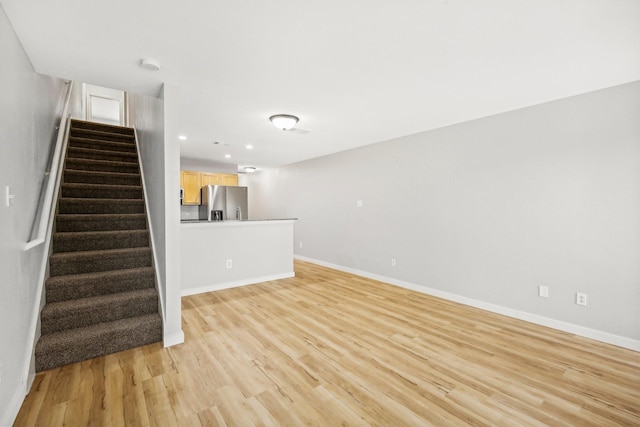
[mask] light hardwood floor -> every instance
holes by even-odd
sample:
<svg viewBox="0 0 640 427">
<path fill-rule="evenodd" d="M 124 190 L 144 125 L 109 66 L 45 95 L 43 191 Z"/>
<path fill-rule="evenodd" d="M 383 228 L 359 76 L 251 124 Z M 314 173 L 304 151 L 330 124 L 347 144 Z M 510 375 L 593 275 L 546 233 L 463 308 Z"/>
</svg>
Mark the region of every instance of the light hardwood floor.
<svg viewBox="0 0 640 427">
<path fill-rule="evenodd" d="M 384 426 L 515 425 L 609 426 L 618 425 L 640 425 L 640 354 L 627 350 L 303 262 L 295 262 L 296 278 L 182 298 L 185 343 L 168 349 L 156 344 L 64 367 L 38 374 L 16 421 L 16 426 L 102 425 L 107 426 L 174 426 L 227 425 L 231 426 L 374 425 Z"/>
</svg>

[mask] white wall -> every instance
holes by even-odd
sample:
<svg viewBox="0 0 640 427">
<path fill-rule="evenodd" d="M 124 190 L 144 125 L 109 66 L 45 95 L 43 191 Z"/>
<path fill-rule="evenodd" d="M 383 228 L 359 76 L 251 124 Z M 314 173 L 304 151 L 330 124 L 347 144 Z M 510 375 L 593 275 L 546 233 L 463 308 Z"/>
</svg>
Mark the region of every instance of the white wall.
<svg viewBox="0 0 640 427">
<path fill-rule="evenodd" d="M 29 336 L 31 323 L 37 310 L 36 303 L 40 268 L 46 248 L 42 245 L 25 252 L 23 248 L 29 237 L 51 147 L 55 140 L 55 128 L 59 123 L 65 86 L 62 80 L 47 77 L 36 74 L 13 29 L 2 7 L 0 7 L 0 145 L 2 151 L 0 165 L 0 272 L 0 341 L 0 425 L 11 425 L 26 393 L 27 379 L 33 347 L 33 336 Z M 5 207 L 5 186 L 9 186 L 15 197 L 12 207 Z"/>
<path fill-rule="evenodd" d="M 236 174 L 238 171 L 237 165 L 233 164 L 228 164 L 211 160 L 202 159 L 180 158 L 180 169 L 185 170 L 190 170 L 202 172 L 223 173 Z M 188 144 L 188 140 L 187 142 L 182 142 L 182 144 Z"/>
<path fill-rule="evenodd" d="M 294 220 L 286 221 L 230 221 L 207 223 L 190 223 L 181 225 L 182 252 L 181 256 L 182 264 L 182 295 L 189 295 L 256 283 L 280 279 L 294 276 L 293 263 L 293 236 Z M 227 260 L 231 260 L 231 269 L 226 265 Z"/>
<path fill-rule="evenodd" d="M 175 257 L 175 250 L 180 251 L 179 240 L 176 247 L 176 239 L 172 234 L 179 226 L 179 168 L 176 174 L 175 169 L 179 167 L 179 155 L 175 156 L 175 146 L 179 147 L 178 142 L 169 142 L 167 128 L 167 112 L 172 111 L 165 99 L 129 94 L 129 121 L 136 129 L 140 151 L 148 209 L 150 227 L 154 248 L 154 253 L 157 269 L 157 276 L 164 321 L 164 340 L 166 345 L 179 342 L 182 335 L 180 320 L 180 281 L 176 281 L 174 270 L 180 270 L 179 256 Z M 177 218 L 173 218 L 173 211 L 177 211 Z M 170 198 L 175 203 L 166 203 Z M 178 290 L 176 298 L 175 286 Z"/>
<path fill-rule="evenodd" d="M 600 332 L 609 338 L 622 337 L 640 350 L 640 125 L 640 82 L 633 83 L 369 146 L 260 173 L 250 176 L 250 201 L 254 214 L 264 217 L 297 217 L 295 254 L 315 260 L 503 308 Z M 588 293 L 588 307 L 575 305 L 575 292 Z M 551 295 L 547 300 L 537 296 L 537 285 L 548 285 Z M 391 267 L 391 258 L 397 259 L 397 267 Z M 363 208 L 355 206 L 362 199 Z"/>
<path fill-rule="evenodd" d="M 156 273 L 159 287 L 159 294 L 163 311 L 163 320 L 165 316 L 165 291 L 166 275 L 165 268 L 166 262 L 164 225 L 165 221 L 164 212 L 164 107 L 162 99 L 134 94 L 128 94 L 128 101 L 129 123 L 135 128 L 139 146 L 141 162 L 143 173 L 146 201 L 148 208 L 148 218 L 154 250 L 154 256 L 157 267 Z"/>
</svg>

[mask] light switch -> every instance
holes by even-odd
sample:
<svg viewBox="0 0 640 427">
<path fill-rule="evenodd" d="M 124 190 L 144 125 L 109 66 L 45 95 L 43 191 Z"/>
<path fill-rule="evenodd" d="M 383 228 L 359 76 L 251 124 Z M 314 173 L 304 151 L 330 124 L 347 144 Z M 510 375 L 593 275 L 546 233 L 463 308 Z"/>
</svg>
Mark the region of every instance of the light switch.
<svg viewBox="0 0 640 427">
<path fill-rule="evenodd" d="M 9 186 L 6 186 L 6 206 L 8 207 L 12 206 L 13 200 L 15 198 L 15 194 L 11 194 Z"/>
</svg>

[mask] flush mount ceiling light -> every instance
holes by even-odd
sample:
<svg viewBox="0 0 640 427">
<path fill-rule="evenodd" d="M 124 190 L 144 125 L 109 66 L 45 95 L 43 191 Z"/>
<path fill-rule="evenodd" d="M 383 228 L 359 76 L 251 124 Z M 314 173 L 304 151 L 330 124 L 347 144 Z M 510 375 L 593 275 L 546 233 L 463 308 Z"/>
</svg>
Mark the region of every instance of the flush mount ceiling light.
<svg viewBox="0 0 640 427">
<path fill-rule="evenodd" d="M 288 130 L 292 128 L 296 125 L 299 120 L 299 118 L 295 116 L 291 115 L 283 114 L 278 114 L 270 117 L 269 119 L 275 127 L 284 131 Z"/>
<path fill-rule="evenodd" d="M 250 173 L 251 173 L 255 172 L 256 168 L 255 167 L 247 166 L 245 167 L 244 168 L 245 172 Z"/>
<path fill-rule="evenodd" d="M 142 59 L 141 62 L 141 66 L 146 69 L 154 71 L 156 71 L 160 70 L 160 66 L 158 62 L 156 60 L 147 58 L 148 59 Z"/>
</svg>

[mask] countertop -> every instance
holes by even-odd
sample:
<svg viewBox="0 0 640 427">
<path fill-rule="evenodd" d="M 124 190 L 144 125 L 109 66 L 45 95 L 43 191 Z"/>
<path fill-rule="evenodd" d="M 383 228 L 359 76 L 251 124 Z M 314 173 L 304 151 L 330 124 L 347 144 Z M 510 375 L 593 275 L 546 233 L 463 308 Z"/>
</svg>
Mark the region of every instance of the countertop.
<svg viewBox="0 0 640 427">
<path fill-rule="evenodd" d="M 259 219 L 237 220 L 211 221 L 198 219 L 182 219 L 180 224 L 214 224 L 218 225 L 227 224 L 227 225 L 234 224 L 238 224 L 260 222 L 288 221 L 294 221 L 298 218 L 274 218 L 272 219 Z"/>
</svg>

